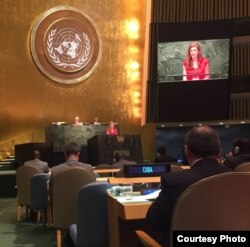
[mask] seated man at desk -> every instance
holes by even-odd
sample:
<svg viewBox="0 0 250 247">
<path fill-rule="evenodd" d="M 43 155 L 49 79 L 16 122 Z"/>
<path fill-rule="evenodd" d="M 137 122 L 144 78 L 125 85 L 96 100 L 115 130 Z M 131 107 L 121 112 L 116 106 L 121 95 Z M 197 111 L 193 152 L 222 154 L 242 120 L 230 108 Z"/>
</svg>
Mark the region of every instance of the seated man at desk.
<svg viewBox="0 0 250 247">
<path fill-rule="evenodd" d="M 151 235 L 159 241 L 164 247 L 169 245 L 171 226 L 171 219 L 173 210 L 178 197 L 192 184 L 204 178 L 214 175 L 230 171 L 232 169 L 220 165 L 217 159 L 220 154 L 220 142 L 219 137 L 215 131 L 208 126 L 196 126 L 186 133 L 184 150 L 189 166 L 190 164 L 191 169 L 182 171 L 164 174 L 161 178 L 161 191 L 159 195 L 149 208 L 146 219 L 152 229 Z"/>
<path fill-rule="evenodd" d="M 81 162 L 79 162 L 80 154 L 80 147 L 75 143 L 69 143 L 65 148 L 65 152 L 66 162 L 59 165 L 53 167 L 51 171 L 51 180 L 52 182 L 53 178 L 62 172 L 71 168 L 76 167 L 83 168 L 90 171 L 91 172 L 93 172 L 92 166 L 90 164 L 86 164 Z"/>
<path fill-rule="evenodd" d="M 35 168 L 41 172 L 42 173 L 48 173 L 49 171 L 48 163 L 41 160 L 41 155 L 40 151 L 36 150 L 34 150 L 33 153 L 33 160 L 31 160 L 24 162 L 24 165 L 27 166 L 31 166 Z"/>
<path fill-rule="evenodd" d="M 95 117 L 93 123 L 95 125 L 101 125 L 100 121 L 99 121 L 98 117 Z"/>
<path fill-rule="evenodd" d="M 169 163 L 176 162 L 177 160 L 177 159 L 171 156 L 167 153 L 167 149 L 163 146 L 161 148 L 160 146 L 157 150 L 157 154 L 155 158 L 154 163 Z"/>
<path fill-rule="evenodd" d="M 240 139 L 236 139 L 233 143 L 232 154 L 233 155 L 226 158 L 223 164 L 224 165 L 233 169 L 242 164 L 248 162 L 250 162 L 250 140 L 249 140 L 246 138 L 238 138 Z"/>
<path fill-rule="evenodd" d="M 134 161 L 127 160 L 125 155 L 124 152 L 120 151 L 117 151 L 115 154 L 114 158 L 115 162 L 111 167 L 112 168 L 117 168 L 121 169 L 117 175 L 118 176 L 120 177 L 123 176 L 123 166 L 125 165 L 136 164 L 136 162 Z"/>
<path fill-rule="evenodd" d="M 83 123 L 81 121 L 80 123 L 80 119 L 77 115 L 75 118 L 75 122 L 74 125 L 83 125 Z"/>
</svg>

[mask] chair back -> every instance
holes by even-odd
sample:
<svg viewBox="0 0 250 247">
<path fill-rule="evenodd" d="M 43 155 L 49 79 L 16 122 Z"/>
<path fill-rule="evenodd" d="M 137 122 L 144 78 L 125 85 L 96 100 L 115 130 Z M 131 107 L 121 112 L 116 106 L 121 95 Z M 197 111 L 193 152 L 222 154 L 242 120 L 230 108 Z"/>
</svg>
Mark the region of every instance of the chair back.
<svg viewBox="0 0 250 247">
<path fill-rule="evenodd" d="M 247 163 L 244 163 L 238 166 L 233 170 L 236 172 L 250 172 L 250 162 L 245 162 Z"/>
<path fill-rule="evenodd" d="M 41 173 L 34 175 L 31 179 L 31 203 L 30 205 L 31 209 L 35 210 L 36 211 L 42 211 L 47 209 L 47 200 L 48 196 L 47 189 L 47 183 L 49 179 L 49 174 L 45 173 Z"/>
<path fill-rule="evenodd" d="M 52 187 L 52 210 L 53 224 L 56 228 L 63 229 L 68 229 L 70 225 L 76 222 L 76 214 L 77 196 L 79 192 L 81 187 L 85 185 L 96 181 L 95 177 L 92 173 L 87 170 L 83 168 L 75 167 L 64 171 L 56 176 L 53 180 Z"/>
<path fill-rule="evenodd" d="M 212 176 L 197 182 L 184 191 L 178 200 L 174 209 L 172 219 L 172 231 L 176 230 L 183 231 L 187 230 L 192 231 L 198 230 L 203 231 L 208 231 L 210 230 L 215 231 L 219 230 L 230 231 L 238 230 L 242 231 L 246 230 L 250 231 L 250 213 L 249 215 L 250 201 L 249 191 L 250 185 L 250 173 L 238 172 L 231 172 Z"/>
<path fill-rule="evenodd" d="M 18 167 L 18 169 L 16 171 L 16 177 L 17 193 L 17 197 L 18 205 L 25 206 L 29 206 L 30 204 L 30 195 L 31 179 L 34 175 L 39 173 L 39 170 L 31 166 L 24 166 L 25 165 Z"/>
<path fill-rule="evenodd" d="M 105 247 L 109 247 L 109 240 L 107 202 L 107 189 L 112 186 L 107 183 L 92 183 L 86 185 L 82 187 L 78 195 L 77 212 L 77 246 L 86 247 L 94 246 Z"/>
</svg>

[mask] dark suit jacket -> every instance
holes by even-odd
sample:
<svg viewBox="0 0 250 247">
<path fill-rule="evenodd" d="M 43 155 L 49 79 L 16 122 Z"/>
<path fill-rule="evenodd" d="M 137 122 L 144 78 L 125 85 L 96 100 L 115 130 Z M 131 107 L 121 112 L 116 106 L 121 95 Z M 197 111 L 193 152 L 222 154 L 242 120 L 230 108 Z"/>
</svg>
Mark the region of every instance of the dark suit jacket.
<svg viewBox="0 0 250 247">
<path fill-rule="evenodd" d="M 159 156 L 155 158 L 154 163 L 167 163 L 176 162 L 177 160 L 177 159 L 169 155 L 161 155 L 163 156 Z"/>
<path fill-rule="evenodd" d="M 136 162 L 123 159 L 120 159 L 120 160 L 112 165 L 111 168 L 116 168 L 123 169 L 124 164 L 125 165 L 136 164 Z"/>
<path fill-rule="evenodd" d="M 250 154 L 239 154 L 239 155 L 226 158 L 223 164 L 224 165 L 233 169 L 242 164 L 248 162 L 250 162 Z"/>
<path fill-rule="evenodd" d="M 154 231 L 150 233 L 164 246 L 169 246 L 170 235 L 171 219 L 173 210 L 176 202 L 178 198 L 181 194 L 186 189 L 192 184 L 204 178 L 214 175 L 232 170 L 224 166 L 222 166 L 214 159 L 202 159 L 193 165 L 190 170 L 186 170 L 177 172 L 164 174 L 161 178 L 162 190 L 157 198 L 150 207 L 147 213 L 147 221 L 151 227 Z"/>
</svg>

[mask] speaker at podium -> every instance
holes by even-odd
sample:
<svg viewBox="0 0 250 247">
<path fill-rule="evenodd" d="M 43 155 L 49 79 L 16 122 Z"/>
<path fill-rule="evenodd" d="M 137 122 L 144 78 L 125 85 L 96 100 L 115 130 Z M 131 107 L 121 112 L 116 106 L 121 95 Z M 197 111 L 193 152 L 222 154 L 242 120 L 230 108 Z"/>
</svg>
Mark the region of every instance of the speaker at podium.
<svg viewBox="0 0 250 247">
<path fill-rule="evenodd" d="M 132 160 L 138 163 L 142 162 L 143 160 L 140 135 L 120 135 L 116 136 L 106 135 L 96 135 L 87 141 L 87 151 L 88 163 L 93 165 L 106 164 L 114 164 L 114 154 L 118 151 L 123 151 L 129 160 Z"/>
</svg>

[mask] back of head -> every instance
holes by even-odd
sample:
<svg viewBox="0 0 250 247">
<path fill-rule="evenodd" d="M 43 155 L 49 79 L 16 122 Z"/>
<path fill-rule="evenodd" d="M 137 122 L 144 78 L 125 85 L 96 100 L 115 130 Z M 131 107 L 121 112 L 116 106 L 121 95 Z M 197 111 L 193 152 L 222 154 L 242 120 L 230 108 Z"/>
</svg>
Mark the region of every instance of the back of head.
<svg viewBox="0 0 250 247">
<path fill-rule="evenodd" d="M 250 141 L 246 138 L 241 138 L 234 140 L 233 145 L 233 155 L 246 154 L 250 154 Z"/>
<path fill-rule="evenodd" d="M 70 143 L 66 145 L 65 148 L 65 153 L 67 157 L 71 155 L 77 155 L 81 150 L 79 146 L 77 145 L 79 144 L 74 143 Z"/>
<path fill-rule="evenodd" d="M 185 144 L 187 147 L 192 153 L 194 155 L 201 158 L 205 158 L 213 156 L 218 156 L 220 152 L 220 140 L 218 135 L 215 131 L 215 130 L 208 126 L 197 126 L 192 128 L 192 129 L 188 131 L 185 137 Z"/>
<path fill-rule="evenodd" d="M 125 158 L 125 154 L 123 152 L 119 151 L 117 153 L 116 151 L 114 158 L 115 158 L 115 162 L 119 162 L 118 161 Z"/>
<path fill-rule="evenodd" d="M 166 148 L 162 146 L 163 147 L 159 147 L 157 150 L 157 153 L 162 156 L 166 155 L 167 153 L 167 149 Z"/>
<path fill-rule="evenodd" d="M 36 159 L 40 159 L 41 158 L 41 154 L 40 151 L 36 150 L 34 151 L 33 152 L 33 158 Z"/>
</svg>

